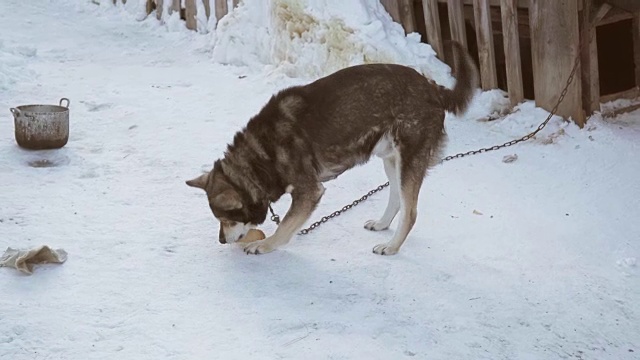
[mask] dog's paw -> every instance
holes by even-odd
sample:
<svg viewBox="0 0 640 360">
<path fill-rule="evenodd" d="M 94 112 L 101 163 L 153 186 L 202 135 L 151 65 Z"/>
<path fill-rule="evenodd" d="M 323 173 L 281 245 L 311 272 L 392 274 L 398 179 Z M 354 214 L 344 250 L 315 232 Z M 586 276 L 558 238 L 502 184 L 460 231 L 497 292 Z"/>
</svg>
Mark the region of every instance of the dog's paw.
<svg viewBox="0 0 640 360">
<path fill-rule="evenodd" d="M 398 253 L 399 248 L 393 247 L 388 244 L 389 243 L 383 243 L 385 244 L 380 244 L 376 245 L 373 249 L 373 253 L 380 255 L 393 255 Z"/>
<path fill-rule="evenodd" d="M 244 252 L 247 254 L 252 254 L 256 255 L 261 254 L 265 254 L 270 252 L 274 250 L 274 248 L 270 246 L 264 241 L 256 241 L 246 245 L 244 248 Z"/>
<path fill-rule="evenodd" d="M 364 228 L 368 230 L 375 231 L 379 231 L 388 229 L 389 225 L 390 224 L 384 224 L 376 220 L 369 220 L 364 224 Z"/>
</svg>

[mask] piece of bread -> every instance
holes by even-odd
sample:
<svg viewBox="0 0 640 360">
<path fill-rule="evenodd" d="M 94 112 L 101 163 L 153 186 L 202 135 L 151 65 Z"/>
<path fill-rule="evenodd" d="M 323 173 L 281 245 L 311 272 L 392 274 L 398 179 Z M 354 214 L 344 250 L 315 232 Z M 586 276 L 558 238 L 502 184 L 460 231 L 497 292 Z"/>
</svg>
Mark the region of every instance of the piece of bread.
<svg viewBox="0 0 640 360">
<path fill-rule="evenodd" d="M 244 243 L 248 243 L 256 241 L 265 239 L 266 238 L 265 233 L 258 229 L 250 229 L 244 237 L 243 237 L 239 240 L 236 242 Z"/>
</svg>

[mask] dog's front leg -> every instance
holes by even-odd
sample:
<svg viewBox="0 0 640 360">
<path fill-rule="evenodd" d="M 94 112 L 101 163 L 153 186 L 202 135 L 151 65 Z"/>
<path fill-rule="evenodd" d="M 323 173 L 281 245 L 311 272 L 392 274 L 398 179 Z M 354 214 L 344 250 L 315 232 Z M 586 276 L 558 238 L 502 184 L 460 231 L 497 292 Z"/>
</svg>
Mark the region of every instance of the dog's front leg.
<svg viewBox="0 0 640 360">
<path fill-rule="evenodd" d="M 246 245 L 244 249 L 247 254 L 262 254 L 270 252 L 276 249 L 276 248 L 289 242 L 290 240 L 308 219 L 316 207 L 325 190 L 324 186 L 318 182 L 317 187 L 309 188 L 298 188 L 294 187 L 291 193 L 292 199 L 291 206 L 273 235 L 262 241 L 257 241 Z"/>
</svg>

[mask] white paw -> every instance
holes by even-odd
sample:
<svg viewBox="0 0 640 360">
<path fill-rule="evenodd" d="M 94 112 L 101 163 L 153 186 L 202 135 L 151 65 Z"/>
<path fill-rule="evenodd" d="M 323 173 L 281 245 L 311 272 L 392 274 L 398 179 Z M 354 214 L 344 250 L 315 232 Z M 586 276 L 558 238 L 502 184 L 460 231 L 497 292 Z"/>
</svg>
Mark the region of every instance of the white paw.
<svg viewBox="0 0 640 360">
<path fill-rule="evenodd" d="M 392 255 L 397 254 L 397 253 L 399 249 L 395 247 L 390 246 L 387 242 L 383 244 L 379 244 L 374 247 L 373 250 L 374 253 L 380 255 Z"/>
<path fill-rule="evenodd" d="M 264 241 L 255 241 L 244 246 L 244 252 L 247 254 L 252 254 L 256 255 L 261 254 L 265 254 L 270 252 L 274 250 L 274 248 Z"/>
<path fill-rule="evenodd" d="M 364 228 L 368 230 L 375 231 L 379 231 L 383 230 L 388 229 L 389 225 L 390 224 L 384 224 L 378 221 L 374 220 L 370 220 L 365 223 Z"/>
</svg>

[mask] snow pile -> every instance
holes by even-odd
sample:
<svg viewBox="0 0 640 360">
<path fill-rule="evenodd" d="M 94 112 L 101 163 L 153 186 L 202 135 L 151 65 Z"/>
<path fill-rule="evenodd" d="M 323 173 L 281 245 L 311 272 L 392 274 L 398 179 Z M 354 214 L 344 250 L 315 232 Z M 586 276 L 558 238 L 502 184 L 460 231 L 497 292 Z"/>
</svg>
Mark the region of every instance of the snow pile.
<svg viewBox="0 0 640 360">
<path fill-rule="evenodd" d="M 246 0 L 221 20 L 216 31 L 212 58 L 218 63 L 249 67 L 253 70 L 281 73 L 294 78 L 315 78 L 323 76 L 345 67 L 358 64 L 388 62 L 410 66 L 439 83 L 449 87 L 454 81 L 449 75 L 450 68 L 437 59 L 431 46 L 420 42 L 420 35 L 416 33 L 405 36 L 402 26 L 393 21 L 380 2 L 363 0 L 338 2 L 330 0 Z"/>
<path fill-rule="evenodd" d="M 324 76 L 349 66 L 368 63 L 395 63 L 410 66 L 443 86 L 452 86 L 454 82 L 448 66 L 439 60 L 431 46 L 421 42 L 420 33 L 405 34 L 402 26 L 393 20 L 379 1 L 364 0 L 339 2 L 332 0 L 244 0 L 235 8 L 229 6 L 230 12 L 218 22 L 213 14 L 208 21 L 204 15 L 204 2 L 209 0 L 196 0 L 197 12 L 197 31 L 208 35 L 209 43 L 205 45 L 211 52 L 214 61 L 221 64 L 244 67 L 256 73 L 269 73 L 273 75 L 284 75 L 292 79 L 308 80 Z M 164 1 L 160 24 L 170 32 L 188 31 L 177 13 L 169 14 L 171 1 Z M 146 15 L 145 0 L 132 1 L 116 5 L 138 20 L 156 22 L 154 15 Z M 90 0 L 104 9 L 114 8 L 111 0 Z M 211 11 L 215 12 L 215 4 L 210 1 Z"/>
</svg>

